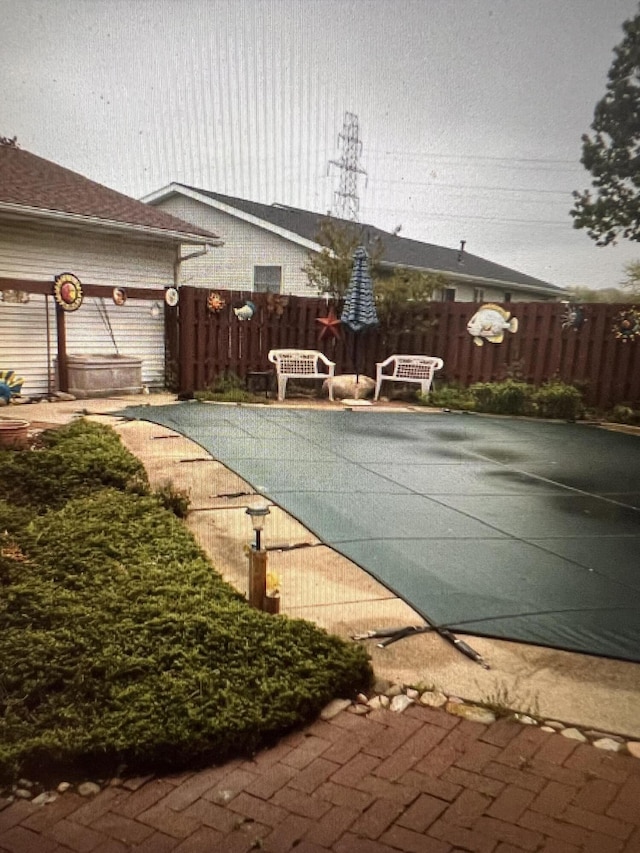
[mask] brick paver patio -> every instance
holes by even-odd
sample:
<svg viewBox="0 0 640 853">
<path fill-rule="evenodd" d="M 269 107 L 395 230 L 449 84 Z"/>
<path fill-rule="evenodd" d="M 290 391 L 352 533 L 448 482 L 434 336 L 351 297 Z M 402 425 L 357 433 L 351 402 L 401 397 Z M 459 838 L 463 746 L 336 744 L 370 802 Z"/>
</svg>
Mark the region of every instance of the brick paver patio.
<svg viewBox="0 0 640 853">
<path fill-rule="evenodd" d="M 628 755 L 615 754 L 532 727 L 502 720 L 489 725 L 470 722 L 431 708 L 412 706 L 402 714 L 376 710 L 365 717 L 344 711 L 330 721 L 319 720 L 250 760 L 238 760 L 202 771 L 158 778 L 133 779 L 106 788 L 89 800 L 69 791 L 49 805 L 39 806 L 18 800 L 0 811 L 0 851 L 10 853 L 244 853 L 251 850 L 305 853 L 453 853 L 461 850 L 476 853 L 640 853 L 640 761 Z"/>
</svg>

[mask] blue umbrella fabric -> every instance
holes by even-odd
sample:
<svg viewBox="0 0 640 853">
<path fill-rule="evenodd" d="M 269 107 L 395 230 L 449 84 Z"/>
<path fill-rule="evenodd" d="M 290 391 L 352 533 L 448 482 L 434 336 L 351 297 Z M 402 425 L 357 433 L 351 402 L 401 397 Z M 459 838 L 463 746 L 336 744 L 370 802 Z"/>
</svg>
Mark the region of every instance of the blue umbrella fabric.
<svg viewBox="0 0 640 853">
<path fill-rule="evenodd" d="M 342 323 L 357 333 L 368 327 L 378 325 L 378 319 L 375 306 L 372 281 L 369 270 L 368 256 L 365 248 L 359 245 L 354 254 L 354 260 L 350 283 L 345 296 L 345 301 L 341 317 Z"/>
<path fill-rule="evenodd" d="M 373 285 L 369 271 L 368 256 L 364 247 L 359 246 L 355 251 L 350 283 L 345 296 L 345 301 L 340 321 L 355 333 L 354 344 L 354 365 L 356 373 L 356 383 L 359 383 L 359 369 L 357 351 L 358 333 L 379 323 L 374 300 Z"/>
</svg>

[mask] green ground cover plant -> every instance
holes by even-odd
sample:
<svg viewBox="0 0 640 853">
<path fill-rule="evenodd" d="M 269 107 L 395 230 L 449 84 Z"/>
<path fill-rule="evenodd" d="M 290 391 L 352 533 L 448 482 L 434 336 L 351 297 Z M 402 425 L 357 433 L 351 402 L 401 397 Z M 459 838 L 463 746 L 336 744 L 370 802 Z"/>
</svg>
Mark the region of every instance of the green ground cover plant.
<svg viewBox="0 0 640 853">
<path fill-rule="evenodd" d="M 259 402 L 263 404 L 267 401 L 264 394 L 260 395 L 255 394 L 247 389 L 243 380 L 234 374 L 225 374 L 216 378 L 207 389 L 196 391 L 194 395 L 195 399 L 201 402 L 253 403 Z"/>
<path fill-rule="evenodd" d="M 574 420 L 582 416 L 584 409 L 581 392 L 575 387 L 557 380 L 551 380 L 538 387 L 516 379 L 508 379 L 501 382 L 476 383 L 468 387 L 452 384 L 433 390 L 427 395 L 418 395 L 418 401 L 420 405 L 436 406 L 450 409 L 507 415 L 522 415 L 555 419 Z"/>
<path fill-rule="evenodd" d="M 329 699 L 367 688 L 372 676 L 366 652 L 306 622 L 257 612 L 215 571 L 185 525 L 151 491 L 143 468 L 108 427 L 82 421 L 45 435 L 41 450 L 0 452 L 0 782 L 6 785 L 22 775 L 43 780 L 86 775 L 107 777 L 125 764 L 129 773 L 190 767 L 240 754 L 248 754 L 285 731 L 312 718 Z M 53 486 L 54 473 L 60 478 L 61 494 Z"/>
</svg>

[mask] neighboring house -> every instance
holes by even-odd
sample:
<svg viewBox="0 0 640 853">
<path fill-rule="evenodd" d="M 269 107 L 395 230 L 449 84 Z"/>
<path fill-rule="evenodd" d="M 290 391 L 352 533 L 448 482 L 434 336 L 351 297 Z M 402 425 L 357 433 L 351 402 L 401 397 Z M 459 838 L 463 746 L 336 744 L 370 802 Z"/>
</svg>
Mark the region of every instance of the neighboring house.
<svg viewBox="0 0 640 853">
<path fill-rule="evenodd" d="M 10 144 L 0 144 L 0 369 L 11 369 L 25 378 L 24 395 L 46 394 L 60 387 L 55 367 L 61 351 L 65 354 L 127 355 L 142 361 L 142 384 L 163 387 L 165 379 L 164 299 L 167 288 L 174 286 L 187 255 L 221 244 L 216 235 L 94 182 L 78 174 Z M 62 311 L 53 299 L 55 277 L 61 273 L 72 273 L 81 281 L 84 299 L 77 311 Z M 122 297 L 115 289 L 124 289 L 126 301 Z"/>
<path fill-rule="evenodd" d="M 311 296 L 318 295 L 302 270 L 310 252 L 320 252 L 323 248 L 316 240 L 325 215 L 277 204 L 266 205 L 173 183 L 141 199 L 146 203 L 221 235 L 225 246 L 211 256 L 199 259 L 182 272 L 181 283 L 206 287 L 250 291 L 269 291 Z M 567 295 L 564 289 L 460 250 L 446 248 L 400 237 L 368 225 L 361 225 L 367 243 L 379 242 L 383 248 L 381 267 L 410 269 L 443 275 L 449 282 L 440 295 L 441 299 L 455 301 L 556 301 Z"/>
</svg>

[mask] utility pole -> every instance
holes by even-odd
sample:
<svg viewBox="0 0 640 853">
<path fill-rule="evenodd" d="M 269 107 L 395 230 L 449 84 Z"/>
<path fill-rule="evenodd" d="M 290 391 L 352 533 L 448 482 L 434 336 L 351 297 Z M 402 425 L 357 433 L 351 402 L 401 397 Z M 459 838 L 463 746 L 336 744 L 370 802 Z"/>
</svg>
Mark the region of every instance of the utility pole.
<svg viewBox="0 0 640 853">
<path fill-rule="evenodd" d="M 359 160 L 362 149 L 362 143 L 359 138 L 359 124 L 357 115 L 346 111 L 342 131 L 338 136 L 338 142 L 340 150 L 340 158 L 329 161 L 329 166 L 336 165 L 340 171 L 340 183 L 339 188 L 334 194 L 333 214 L 337 217 L 355 222 L 358 222 L 359 212 L 358 177 L 362 174 L 366 175 L 366 171 L 360 166 Z"/>
</svg>

